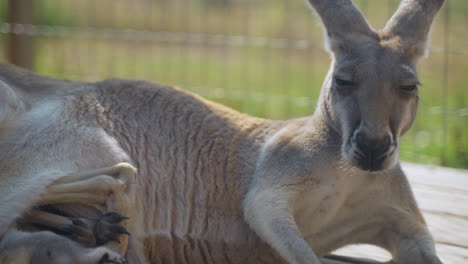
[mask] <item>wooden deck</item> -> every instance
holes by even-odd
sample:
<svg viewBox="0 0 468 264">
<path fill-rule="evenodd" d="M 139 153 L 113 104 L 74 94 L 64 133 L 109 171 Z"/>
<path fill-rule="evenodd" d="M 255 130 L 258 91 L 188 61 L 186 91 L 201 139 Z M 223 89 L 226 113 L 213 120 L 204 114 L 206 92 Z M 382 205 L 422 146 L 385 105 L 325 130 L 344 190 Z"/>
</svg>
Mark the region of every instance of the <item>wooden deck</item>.
<svg viewBox="0 0 468 264">
<path fill-rule="evenodd" d="M 468 170 L 460 170 L 438 167 L 421 165 L 408 163 L 404 163 L 403 167 L 410 181 L 417 200 L 428 224 L 430 230 L 436 241 L 437 252 L 439 256 L 444 264 L 468 264 Z M 361 246 L 351 246 L 338 250 L 334 254 L 345 256 L 349 256 L 370 259 L 380 261 L 378 262 L 342 261 L 323 259 L 324 264 L 344 264 L 351 263 L 355 264 L 366 263 L 381 263 L 390 259 L 390 255 L 385 251 L 376 247 L 363 245 Z"/>
</svg>

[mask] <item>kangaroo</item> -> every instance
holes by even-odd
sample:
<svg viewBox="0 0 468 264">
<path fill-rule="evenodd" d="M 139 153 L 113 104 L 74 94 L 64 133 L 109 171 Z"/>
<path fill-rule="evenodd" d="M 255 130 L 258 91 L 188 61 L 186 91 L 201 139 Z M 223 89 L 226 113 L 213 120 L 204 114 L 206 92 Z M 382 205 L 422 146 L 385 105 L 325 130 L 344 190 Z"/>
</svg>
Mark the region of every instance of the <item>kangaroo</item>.
<svg viewBox="0 0 468 264">
<path fill-rule="evenodd" d="M 95 83 L 85 83 L 51 79 L 7 65 L 0 65 L 0 235 L 0 260 L 4 263 L 133 263 L 274 263 L 307 264 L 336 263 L 323 256 L 343 246 L 358 243 L 373 244 L 388 250 L 392 256 L 391 264 L 442 264 L 436 254 L 434 244 L 398 159 L 399 138 L 409 129 L 415 117 L 418 101 L 417 62 L 426 55 L 430 25 L 444 0 L 404 0 L 382 31 L 375 32 L 351 0 L 308 0 L 323 22 L 331 59 L 330 69 L 324 81 L 316 110 L 311 116 L 287 121 L 273 121 L 249 116 L 176 88 L 139 81 L 113 79 Z"/>
</svg>

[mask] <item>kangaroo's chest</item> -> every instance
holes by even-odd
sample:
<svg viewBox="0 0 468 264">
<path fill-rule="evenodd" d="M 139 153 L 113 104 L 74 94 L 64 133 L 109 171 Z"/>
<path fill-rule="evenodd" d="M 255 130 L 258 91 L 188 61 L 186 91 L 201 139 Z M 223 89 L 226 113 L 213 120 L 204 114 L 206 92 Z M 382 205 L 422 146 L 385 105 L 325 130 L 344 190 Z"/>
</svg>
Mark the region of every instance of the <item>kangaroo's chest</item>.
<svg viewBox="0 0 468 264">
<path fill-rule="evenodd" d="M 326 183 L 322 183 L 299 194 L 298 197 L 295 208 L 295 219 L 302 233 L 307 233 L 305 234 L 314 233 L 320 231 L 322 227 L 334 221 L 335 217 L 340 214 L 344 204 L 347 199 L 349 190 L 343 189 L 337 186 L 338 182 L 334 181 L 330 181 Z"/>
<path fill-rule="evenodd" d="M 341 177 L 330 177 L 319 184 L 300 193 L 295 206 L 295 220 L 303 236 L 318 255 L 328 252 L 349 243 L 364 240 L 367 233 L 371 232 L 379 220 L 374 216 L 379 214 L 370 213 L 378 211 L 378 202 L 374 201 L 379 198 L 375 196 L 374 186 L 362 175 L 349 175 L 350 179 Z"/>
</svg>

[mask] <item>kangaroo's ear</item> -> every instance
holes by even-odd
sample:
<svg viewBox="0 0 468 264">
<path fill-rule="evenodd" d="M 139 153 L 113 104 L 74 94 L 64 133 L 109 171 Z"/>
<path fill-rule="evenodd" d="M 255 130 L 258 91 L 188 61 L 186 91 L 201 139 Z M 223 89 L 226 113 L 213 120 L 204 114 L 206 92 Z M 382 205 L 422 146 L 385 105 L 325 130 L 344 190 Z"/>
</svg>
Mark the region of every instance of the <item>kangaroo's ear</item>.
<svg viewBox="0 0 468 264">
<path fill-rule="evenodd" d="M 371 41 L 378 41 L 378 36 L 372 29 L 367 22 L 364 16 L 351 0 L 309 0 L 309 2 L 313 8 L 319 15 L 325 27 L 328 39 L 328 44 L 332 52 L 337 53 L 345 52 L 363 43 Z"/>
<path fill-rule="evenodd" d="M 445 0 L 402 0 L 399 7 L 382 31 L 382 40 L 392 42 L 401 53 L 416 62 L 420 58 L 425 55 L 428 44 L 428 35 L 430 27 L 435 16 L 443 4 Z"/>
</svg>

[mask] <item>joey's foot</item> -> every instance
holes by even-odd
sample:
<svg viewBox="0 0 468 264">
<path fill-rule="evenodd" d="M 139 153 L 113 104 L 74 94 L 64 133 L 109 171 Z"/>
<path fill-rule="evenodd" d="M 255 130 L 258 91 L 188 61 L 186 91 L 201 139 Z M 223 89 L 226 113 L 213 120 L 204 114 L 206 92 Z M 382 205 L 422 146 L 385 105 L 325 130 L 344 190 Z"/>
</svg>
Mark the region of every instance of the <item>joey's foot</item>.
<svg viewBox="0 0 468 264">
<path fill-rule="evenodd" d="M 119 242 L 118 237 L 123 234 L 131 235 L 120 223 L 128 218 L 115 212 L 109 212 L 101 215 L 90 217 L 76 217 L 50 206 L 48 207 L 42 207 L 33 209 L 21 219 L 18 221 L 23 230 L 30 231 L 37 231 L 48 230 L 60 235 L 62 235 L 89 247 L 94 247 L 103 245 L 110 241 L 114 241 Z"/>
<path fill-rule="evenodd" d="M 70 223 L 58 226 L 55 231 L 53 227 L 52 230 L 57 233 L 68 237 L 73 240 L 88 246 L 97 246 L 97 241 L 92 227 L 93 225 L 88 220 L 84 220 L 79 218 L 69 217 Z"/>
<path fill-rule="evenodd" d="M 98 246 L 106 243 L 110 241 L 115 241 L 119 242 L 118 236 L 122 234 L 130 235 L 130 233 L 122 226 L 118 224 L 122 221 L 128 219 L 128 217 L 123 216 L 115 212 L 110 212 L 103 215 L 95 222 L 94 229 L 94 234 L 96 238 L 96 243 Z"/>
<path fill-rule="evenodd" d="M 119 242 L 118 236 L 122 234 L 131 235 L 123 226 L 119 225 L 120 222 L 129 218 L 114 212 L 109 212 L 93 219 L 68 217 L 72 223 L 65 228 L 67 232 L 65 234 L 74 240 L 89 246 L 100 246 L 105 244 L 110 241 L 114 241 Z"/>
</svg>

